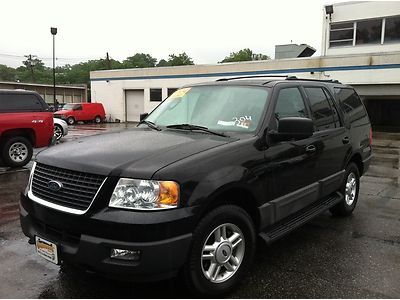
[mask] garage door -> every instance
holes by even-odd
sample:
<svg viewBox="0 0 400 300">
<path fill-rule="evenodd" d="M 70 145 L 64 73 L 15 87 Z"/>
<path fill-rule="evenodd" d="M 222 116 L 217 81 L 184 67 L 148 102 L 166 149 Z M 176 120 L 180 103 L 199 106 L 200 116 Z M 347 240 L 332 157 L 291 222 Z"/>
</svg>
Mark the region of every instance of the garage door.
<svg viewBox="0 0 400 300">
<path fill-rule="evenodd" d="M 372 126 L 374 130 L 383 131 L 391 131 L 398 132 L 400 129 L 400 99 L 372 98 L 374 99 L 368 99 L 365 102 Z"/>
<path fill-rule="evenodd" d="M 140 114 L 144 113 L 144 90 L 126 90 L 125 92 L 126 108 L 126 121 L 131 122 L 138 122 L 140 119 Z"/>
</svg>

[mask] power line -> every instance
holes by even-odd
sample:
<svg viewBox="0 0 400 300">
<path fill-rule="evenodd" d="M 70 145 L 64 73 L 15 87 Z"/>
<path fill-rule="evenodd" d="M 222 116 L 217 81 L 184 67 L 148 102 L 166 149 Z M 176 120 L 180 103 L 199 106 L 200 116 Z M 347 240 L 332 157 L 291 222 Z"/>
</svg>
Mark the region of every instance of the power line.
<svg viewBox="0 0 400 300">
<path fill-rule="evenodd" d="M 56 57 L 56 60 L 63 61 L 77 61 L 92 60 L 97 58 L 89 57 Z M 0 53 L 0 57 L 4 57 L 14 59 L 24 59 L 27 57 L 24 55 L 11 55 L 13 54 Z M 52 57 L 50 57 L 34 56 L 37 57 L 38 59 L 45 60 L 52 60 Z M 100 58 L 102 58 L 101 56 Z"/>
</svg>

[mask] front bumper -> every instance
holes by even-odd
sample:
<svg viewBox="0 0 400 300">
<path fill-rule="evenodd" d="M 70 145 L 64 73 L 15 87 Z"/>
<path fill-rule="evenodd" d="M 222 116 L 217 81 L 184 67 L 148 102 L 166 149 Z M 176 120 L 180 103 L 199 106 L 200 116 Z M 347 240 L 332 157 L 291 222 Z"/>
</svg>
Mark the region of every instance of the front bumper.
<svg viewBox="0 0 400 300">
<path fill-rule="evenodd" d="M 186 229 L 190 228 L 190 214 L 178 213 L 183 218 L 179 218 L 174 221 L 168 215 L 160 216 L 154 220 L 147 218 L 147 224 L 136 224 L 134 215 L 131 211 L 130 223 L 126 223 L 125 211 L 119 211 L 121 214 L 120 218 L 116 217 L 111 221 L 105 212 L 104 217 L 100 214 L 88 216 L 76 216 L 54 210 L 40 205 L 30 200 L 25 194 L 21 194 L 20 213 L 20 220 L 23 233 L 33 242 L 35 235 L 44 238 L 57 244 L 59 249 L 59 256 L 61 260 L 71 263 L 87 270 L 96 272 L 104 275 L 126 280 L 147 281 L 158 280 L 174 276 L 185 263 L 191 242 L 192 234 L 178 230 L 179 235 L 174 235 L 174 227 L 182 228 L 186 222 Z M 112 248 L 132 250 L 139 250 L 141 253 L 139 261 L 127 261 L 110 258 Z M 145 220 L 139 216 L 136 221 Z"/>
</svg>

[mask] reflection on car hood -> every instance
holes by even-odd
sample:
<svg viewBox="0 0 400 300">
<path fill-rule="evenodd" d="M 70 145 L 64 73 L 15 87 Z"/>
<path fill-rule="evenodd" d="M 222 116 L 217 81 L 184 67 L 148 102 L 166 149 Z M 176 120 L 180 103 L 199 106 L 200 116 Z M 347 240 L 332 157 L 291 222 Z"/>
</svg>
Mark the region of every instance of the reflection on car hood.
<svg viewBox="0 0 400 300">
<path fill-rule="evenodd" d="M 57 115 L 58 115 L 70 113 L 72 111 L 70 110 L 60 110 L 53 113 Z"/>
<path fill-rule="evenodd" d="M 156 131 L 145 128 L 137 128 L 133 129 L 88 137 L 69 142 L 54 146 L 42 152 L 36 157 L 38 162 L 62 168 L 96 174 L 143 178 L 150 178 L 156 171 L 165 166 L 181 159 L 206 150 L 234 141 L 234 139 L 207 134 L 187 131 L 174 131 L 170 130 Z"/>
</svg>

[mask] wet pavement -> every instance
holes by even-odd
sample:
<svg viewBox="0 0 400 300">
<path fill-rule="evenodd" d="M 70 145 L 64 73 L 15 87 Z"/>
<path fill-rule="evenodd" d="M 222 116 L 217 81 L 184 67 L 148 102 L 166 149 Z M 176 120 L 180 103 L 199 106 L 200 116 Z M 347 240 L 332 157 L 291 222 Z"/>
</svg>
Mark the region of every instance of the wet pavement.
<svg viewBox="0 0 400 300">
<path fill-rule="evenodd" d="M 234 298 L 400 298 L 400 173 L 399 169 L 400 147 L 400 134 L 374 133 L 374 156 L 370 170 L 363 178 L 358 205 L 352 217 L 346 218 L 334 218 L 327 212 L 270 246 L 259 244 L 254 265 L 249 275 L 233 293 L 226 296 Z M 45 261 L 36 255 L 34 248 L 22 234 L 17 219 L 16 196 L 26 180 L 26 172 L 21 171 L 16 175 L 0 171 L 0 298 L 124 298 L 176 298 L 191 297 L 180 279 L 144 284 L 119 282 L 68 268 L 61 268 Z M 96 134 L 121 128 L 122 124 L 118 126 L 105 126 L 95 129 L 89 125 L 75 126 L 63 143 L 83 135 Z"/>
</svg>

